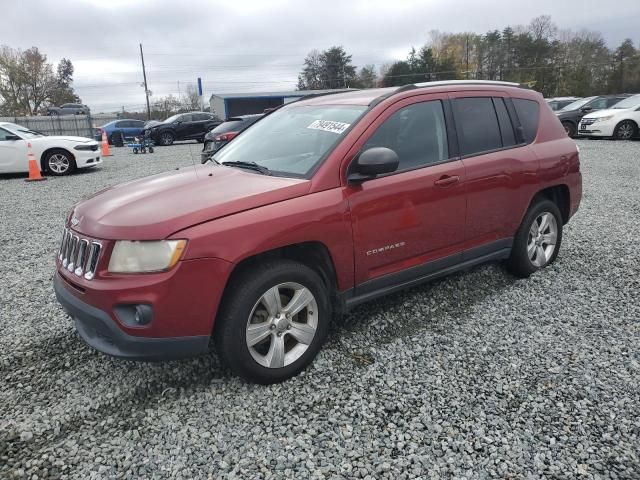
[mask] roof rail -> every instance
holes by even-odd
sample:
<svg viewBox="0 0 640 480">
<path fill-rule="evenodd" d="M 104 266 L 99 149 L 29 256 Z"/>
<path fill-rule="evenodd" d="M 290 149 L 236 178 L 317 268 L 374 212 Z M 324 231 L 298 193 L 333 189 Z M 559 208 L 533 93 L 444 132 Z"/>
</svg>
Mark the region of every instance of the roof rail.
<svg viewBox="0 0 640 480">
<path fill-rule="evenodd" d="M 369 105 L 371 107 L 376 105 L 386 99 L 399 93 L 406 91 L 420 88 L 437 87 L 449 85 L 483 85 L 506 86 L 529 89 L 528 85 L 512 82 L 484 80 L 446 80 L 444 81 L 440 81 L 424 82 L 404 85 L 393 91 L 375 98 Z"/>
</svg>

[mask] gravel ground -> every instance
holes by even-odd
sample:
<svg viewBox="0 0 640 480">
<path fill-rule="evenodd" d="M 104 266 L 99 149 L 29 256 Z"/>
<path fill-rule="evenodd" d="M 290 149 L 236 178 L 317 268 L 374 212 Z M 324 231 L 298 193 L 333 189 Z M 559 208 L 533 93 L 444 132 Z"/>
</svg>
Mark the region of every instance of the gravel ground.
<svg viewBox="0 0 640 480">
<path fill-rule="evenodd" d="M 190 147 L 197 162 L 199 145 L 179 145 L 136 157 L 121 148 L 98 169 L 28 185 L 18 175 L 0 180 L 0 478 L 436 478 L 640 478 L 640 260 L 638 250 L 640 203 L 640 142 L 581 141 L 585 193 L 581 209 L 566 229 L 561 253 L 554 266 L 526 280 L 515 280 L 498 265 L 487 265 L 365 305 L 352 313 L 342 325 L 335 325 L 325 348 L 308 371 L 283 384 L 266 387 L 247 384 L 221 369 L 214 354 L 194 360 L 149 364 L 115 360 L 92 351 L 80 341 L 52 292 L 53 254 L 57 248 L 65 214 L 77 200 L 108 185 L 189 164 Z"/>
</svg>

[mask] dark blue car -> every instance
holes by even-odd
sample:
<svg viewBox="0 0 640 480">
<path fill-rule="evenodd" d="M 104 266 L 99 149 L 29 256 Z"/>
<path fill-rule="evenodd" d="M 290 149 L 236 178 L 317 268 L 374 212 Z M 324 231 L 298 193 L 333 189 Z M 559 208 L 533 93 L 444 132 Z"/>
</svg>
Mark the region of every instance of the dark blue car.
<svg viewBox="0 0 640 480">
<path fill-rule="evenodd" d="M 96 129 L 95 138 L 99 142 L 102 137 L 102 132 L 105 131 L 110 144 L 113 144 L 114 134 L 121 132 L 124 140 L 129 140 L 142 134 L 143 129 L 145 122 L 140 120 L 126 119 L 122 119 L 107 123 L 101 127 Z"/>
</svg>

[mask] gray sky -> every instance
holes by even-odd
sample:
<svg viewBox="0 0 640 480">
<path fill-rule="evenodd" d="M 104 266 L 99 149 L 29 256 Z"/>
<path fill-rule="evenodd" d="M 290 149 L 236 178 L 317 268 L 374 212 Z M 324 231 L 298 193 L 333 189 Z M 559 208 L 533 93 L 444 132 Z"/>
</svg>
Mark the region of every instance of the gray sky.
<svg viewBox="0 0 640 480">
<path fill-rule="evenodd" d="M 123 106 L 131 109 L 143 107 L 144 101 L 138 43 L 143 43 L 149 86 L 155 97 L 182 92 L 201 75 L 206 99 L 213 92 L 276 91 L 294 89 L 305 55 L 313 48 L 323 49 L 340 44 L 351 54 L 355 65 L 372 64 L 378 65 L 405 58 L 411 45 L 418 47 L 426 43 L 432 30 L 457 32 L 470 31 L 481 33 L 508 25 L 526 24 L 536 16 L 549 14 L 560 29 L 601 31 L 609 46 L 616 46 L 627 36 L 637 45 L 640 38 L 640 0 L 617 0 L 615 8 L 600 0 L 569 1 L 565 0 L 392 0 L 226 0 L 222 1 L 186 0 L 30 0 L 16 2 L 4 9 L 0 18 L 1 43 L 20 48 L 38 47 L 56 63 L 62 56 L 71 59 L 75 67 L 75 88 L 82 98 L 95 112 L 115 110 Z"/>
</svg>

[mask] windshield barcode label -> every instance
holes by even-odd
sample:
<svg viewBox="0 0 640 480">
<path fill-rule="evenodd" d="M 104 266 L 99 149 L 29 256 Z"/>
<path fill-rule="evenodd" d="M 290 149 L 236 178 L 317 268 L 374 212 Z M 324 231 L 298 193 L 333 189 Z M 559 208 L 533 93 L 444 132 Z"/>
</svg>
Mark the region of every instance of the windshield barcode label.
<svg viewBox="0 0 640 480">
<path fill-rule="evenodd" d="M 316 120 L 310 124 L 307 128 L 321 130 L 338 134 L 342 134 L 350 125 L 350 124 L 340 122 L 323 120 Z"/>
</svg>

